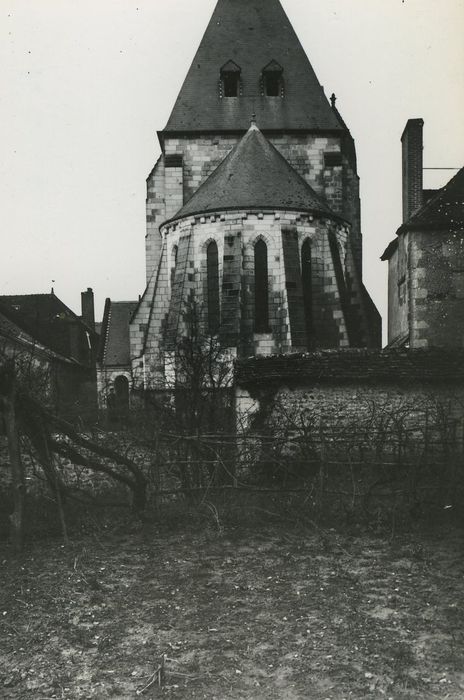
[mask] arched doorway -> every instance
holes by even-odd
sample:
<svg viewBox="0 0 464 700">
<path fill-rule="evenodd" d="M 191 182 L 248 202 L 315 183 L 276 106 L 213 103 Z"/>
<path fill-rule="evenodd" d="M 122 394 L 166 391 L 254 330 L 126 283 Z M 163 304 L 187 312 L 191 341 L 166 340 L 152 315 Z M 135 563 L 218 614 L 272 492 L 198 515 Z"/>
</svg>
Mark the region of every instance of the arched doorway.
<svg viewBox="0 0 464 700">
<path fill-rule="evenodd" d="M 119 413 L 127 411 L 129 407 L 129 382 L 127 376 L 121 375 L 116 377 L 114 381 L 115 402 L 115 406 L 118 412 Z"/>
</svg>

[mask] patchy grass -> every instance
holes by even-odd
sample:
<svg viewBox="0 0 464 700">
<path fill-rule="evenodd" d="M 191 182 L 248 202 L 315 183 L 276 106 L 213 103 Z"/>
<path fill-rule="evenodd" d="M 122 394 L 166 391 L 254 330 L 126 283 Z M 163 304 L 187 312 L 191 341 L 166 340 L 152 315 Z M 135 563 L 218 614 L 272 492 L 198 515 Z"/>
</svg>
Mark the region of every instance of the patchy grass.
<svg viewBox="0 0 464 700">
<path fill-rule="evenodd" d="M 133 698 L 150 680 L 164 653 L 166 657 L 163 685 L 150 687 L 140 697 L 273 700 L 444 698 L 464 698 L 464 562 L 461 532 L 432 537 L 413 535 L 397 537 L 393 542 L 374 537 L 260 525 L 259 529 L 232 529 L 222 532 L 165 533 L 148 529 L 130 534 L 106 533 L 74 541 L 66 550 L 55 542 L 37 544 L 21 557 L 14 557 L 7 548 L 0 551 L 0 696 L 5 699 L 92 698 Z"/>
</svg>

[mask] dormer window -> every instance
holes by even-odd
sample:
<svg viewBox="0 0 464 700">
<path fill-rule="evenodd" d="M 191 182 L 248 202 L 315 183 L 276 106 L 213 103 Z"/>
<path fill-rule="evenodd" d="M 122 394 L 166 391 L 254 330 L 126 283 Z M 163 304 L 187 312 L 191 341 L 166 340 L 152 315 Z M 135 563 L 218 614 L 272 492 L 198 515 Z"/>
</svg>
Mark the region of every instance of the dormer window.
<svg viewBox="0 0 464 700">
<path fill-rule="evenodd" d="M 241 80 L 240 82 L 241 71 L 240 67 L 230 59 L 221 69 L 220 90 L 220 97 L 222 98 L 239 97 L 241 88 Z"/>
<path fill-rule="evenodd" d="M 261 91 L 263 96 L 272 97 L 284 97 L 283 67 L 273 59 L 262 71 L 262 87 Z"/>
</svg>

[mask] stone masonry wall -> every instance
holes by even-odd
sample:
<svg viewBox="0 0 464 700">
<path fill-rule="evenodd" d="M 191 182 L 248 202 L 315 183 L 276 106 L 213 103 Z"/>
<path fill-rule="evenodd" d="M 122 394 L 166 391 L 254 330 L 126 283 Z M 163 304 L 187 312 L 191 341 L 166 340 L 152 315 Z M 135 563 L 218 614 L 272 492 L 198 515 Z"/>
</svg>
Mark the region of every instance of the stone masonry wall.
<svg viewBox="0 0 464 700">
<path fill-rule="evenodd" d="M 409 234 L 407 233 L 398 238 L 398 248 L 392 255 L 388 262 L 389 267 L 388 278 L 388 342 L 390 343 L 401 337 L 409 334 L 409 268 L 408 264 Z"/>
<path fill-rule="evenodd" d="M 115 380 L 121 376 L 127 377 L 130 389 L 132 389 L 133 382 L 130 368 L 126 366 L 120 366 L 118 367 L 97 367 L 97 385 L 98 405 L 99 409 L 103 409 L 107 408 L 107 398 L 110 390 L 114 385 Z"/>
<path fill-rule="evenodd" d="M 272 421 L 278 420 L 281 424 L 289 419 L 296 425 L 304 421 L 318 436 L 321 429 L 327 434 L 334 432 L 349 443 L 353 433 L 361 432 L 363 444 L 370 450 L 376 439 L 403 443 L 416 441 L 419 448 L 423 449 L 424 431 L 429 429 L 445 440 L 458 439 L 463 450 L 464 422 L 464 350 L 410 350 L 402 349 L 378 351 L 351 349 L 238 360 L 235 366 L 238 424 L 252 427 L 258 418 L 259 430 L 272 426 Z"/>
<path fill-rule="evenodd" d="M 325 137 L 306 134 L 296 135 L 278 135 L 266 134 L 266 136 L 303 178 L 320 194 L 325 196 L 336 213 L 343 214 L 342 167 L 325 166 L 324 153 L 341 152 L 341 142 L 339 137 Z M 215 170 L 225 157 L 240 140 L 241 135 L 214 135 L 210 136 L 169 138 L 165 140 L 165 155 L 182 155 L 184 164 L 184 203 L 188 200 L 209 175 Z"/>
<path fill-rule="evenodd" d="M 133 380 L 136 388 L 141 386 L 147 388 L 164 384 L 164 367 L 160 353 L 160 341 L 166 320 L 170 295 L 171 276 L 170 272 L 172 264 L 171 258 L 172 252 L 163 240 L 159 262 L 157 268 L 152 274 L 144 294 L 134 314 L 130 327 L 130 342 Z"/>
<path fill-rule="evenodd" d="M 147 219 L 146 252 L 147 284 L 159 261 L 161 246 L 159 228 L 162 223 L 173 216 L 217 167 L 240 139 L 241 134 L 233 135 L 205 135 L 194 138 L 187 136 L 166 139 L 164 145 L 165 151 L 147 180 Z M 317 192 L 326 198 L 334 212 L 353 222 L 352 231 L 356 259 L 360 258 L 359 187 L 357 174 L 353 170 L 352 157 L 342 151 L 342 141 L 339 137 L 304 134 L 274 136 L 267 134 L 269 139 L 295 169 Z M 341 154 L 340 165 L 333 165 L 325 162 L 324 153 Z M 182 158 L 182 165 L 174 168 L 164 166 L 173 157 Z"/>
<path fill-rule="evenodd" d="M 464 348 L 464 231 L 448 232 L 430 231 L 430 232 L 410 232 L 410 284 L 411 306 L 411 347 L 421 348 L 432 347 Z"/>
<path fill-rule="evenodd" d="M 148 284 L 159 263 L 162 242 L 159 228 L 166 219 L 165 192 L 165 176 L 164 159 L 161 155 L 147 180 L 146 219 L 146 237 L 145 241 L 146 255 L 146 283 Z"/>
<path fill-rule="evenodd" d="M 292 342 L 291 320 L 298 325 L 301 312 L 298 295 L 289 295 L 288 278 L 290 268 L 287 254 L 287 271 L 282 236 L 291 227 L 297 234 L 296 254 L 300 259 L 303 242 L 308 238 L 312 241 L 313 263 L 313 313 L 316 347 L 348 347 L 349 341 L 328 236 L 330 224 L 291 212 L 265 213 L 226 212 L 216 216 L 196 217 L 174 223 L 163 230 L 167 251 L 178 245 L 180 255 L 182 240 L 193 231 L 188 249 L 183 245 L 185 255 L 178 257 L 176 274 L 174 278 L 167 269 L 162 275 L 175 280 L 170 296 L 168 329 L 171 345 L 175 344 L 174 329 L 178 329 L 182 303 L 187 301 L 186 281 L 190 289 L 194 288 L 199 310 L 205 307 L 206 248 L 209 242 L 216 241 L 219 255 L 219 278 L 221 293 L 221 317 L 226 326 L 221 332 L 228 338 L 233 337 L 240 342 L 239 351 L 240 356 L 306 350 L 301 328 L 294 328 L 296 342 Z M 254 333 L 254 246 L 260 237 L 267 243 L 269 278 L 269 333 Z M 336 233 L 343 251 L 346 244 L 346 235 L 341 230 Z M 293 306 L 290 314 L 289 303 Z"/>
<path fill-rule="evenodd" d="M 315 381 L 304 386 L 304 378 L 299 386 L 286 386 L 284 382 L 279 386 L 252 388 L 238 385 L 236 391 L 237 425 L 248 430 L 258 423 L 260 432 L 270 430 L 272 435 L 278 430 L 291 435 L 296 426 L 306 426 L 306 441 L 313 435 L 317 445 L 323 438 L 327 450 L 339 449 L 345 454 L 347 449 L 380 450 L 397 450 L 400 443 L 406 448 L 416 445 L 419 450 L 424 449 L 424 434 L 430 441 L 430 456 L 432 449 L 446 457 L 446 440 L 457 440 L 462 452 L 464 428 L 464 385 L 446 383 L 430 386 L 417 384 L 371 383 L 372 384 Z"/>
<path fill-rule="evenodd" d="M 298 231 L 296 227 L 282 228 L 282 246 L 285 269 L 285 276 L 290 328 L 291 334 L 291 343 L 293 348 L 301 348 L 308 347 L 308 342 L 313 341 L 309 337 L 311 329 L 307 328 L 305 313 L 302 274 L 302 268 L 298 237 Z"/>
<path fill-rule="evenodd" d="M 351 226 L 351 232 L 350 232 L 352 252 L 358 275 L 362 279 L 363 245 L 361 227 L 361 218 L 360 183 L 356 168 L 356 158 L 353 139 L 347 136 L 342 142 L 342 147 L 343 167 L 342 171 L 343 199 L 342 210 L 344 218 L 350 222 Z"/>
</svg>

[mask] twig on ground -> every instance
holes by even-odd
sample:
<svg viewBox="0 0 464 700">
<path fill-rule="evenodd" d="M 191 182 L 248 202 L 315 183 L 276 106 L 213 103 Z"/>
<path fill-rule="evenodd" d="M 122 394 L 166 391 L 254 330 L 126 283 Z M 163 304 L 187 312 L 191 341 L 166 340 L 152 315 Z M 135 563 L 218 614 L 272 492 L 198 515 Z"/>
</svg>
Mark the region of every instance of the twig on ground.
<svg viewBox="0 0 464 700">
<path fill-rule="evenodd" d="M 160 688 L 164 680 L 166 656 L 167 655 L 163 654 L 160 663 L 151 676 L 149 681 L 143 688 L 136 691 L 136 695 L 139 696 L 149 689 L 157 683 Z"/>
</svg>

